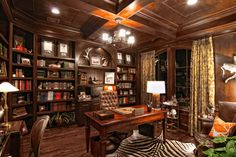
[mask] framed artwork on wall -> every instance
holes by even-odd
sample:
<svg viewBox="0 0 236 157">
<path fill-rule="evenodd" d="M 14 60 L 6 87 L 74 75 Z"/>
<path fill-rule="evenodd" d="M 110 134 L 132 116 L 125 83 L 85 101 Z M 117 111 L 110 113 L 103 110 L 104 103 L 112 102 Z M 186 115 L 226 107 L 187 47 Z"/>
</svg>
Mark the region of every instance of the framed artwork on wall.
<svg viewBox="0 0 236 157">
<path fill-rule="evenodd" d="M 123 64 L 124 62 L 123 58 L 122 53 L 118 52 L 117 55 L 117 63 L 119 64 Z"/>
<path fill-rule="evenodd" d="M 104 84 L 114 84 L 115 82 L 115 72 L 105 72 L 105 77 L 104 81 L 105 79 Z"/>
<path fill-rule="evenodd" d="M 54 57 L 55 56 L 54 53 L 54 45 L 52 41 L 47 40 L 43 40 L 41 44 L 41 53 L 42 55 Z"/>
<path fill-rule="evenodd" d="M 59 43 L 58 50 L 58 56 L 61 57 L 69 57 L 69 45 L 65 43 Z"/>
<path fill-rule="evenodd" d="M 130 54 L 126 54 L 125 56 L 125 60 L 126 64 L 131 64 L 132 62 L 131 55 Z"/>
<path fill-rule="evenodd" d="M 90 65 L 95 66 L 101 66 L 101 57 L 99 56 L 92 56 L 90 61 Z"/>
</svg>

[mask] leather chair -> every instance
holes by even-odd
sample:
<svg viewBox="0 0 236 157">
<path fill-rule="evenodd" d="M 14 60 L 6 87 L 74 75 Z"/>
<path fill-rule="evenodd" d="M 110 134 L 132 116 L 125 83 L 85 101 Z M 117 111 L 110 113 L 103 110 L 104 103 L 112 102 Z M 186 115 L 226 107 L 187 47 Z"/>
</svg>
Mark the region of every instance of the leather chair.
<svg viewBox="0 0 236 157">
<path fill-rule="evenodd" d="M 43 116 L 36 120 L 34 124 L 33 125 L 31 132 L 30 139 L 30 148 L 29 157 L 39 157 L 40 155 L 40 146 L 44 133 L 46 127 L 49 120 L 49 116 L 48 115 L 44 115 L 46 116 Z"/>
<path fill-rule="evenodd" d="M 100 108 L 103 110 L 111 110 L 115 109 L 119 107 L 118 100 L 118 96 L 117 91 L 104 91 L 100 92 Z"/>
<path fill-rule="evenodd" d="M 236 122 L 236 102 L 231 102 L 219 101 L 219 107 L 217 112 L 216 113 L 220 118 L 226 122 Z M 197 145 L 201 143 L 202 143 L 208 139 L 209 140 L 211 139 L 208 135 L 213 125 L 213 121 L 202 121 L 202 130 L 200 132 L 196 132 L 194 136 Z M 235 134 L 235 130 L 234 128 L 230 134 L 231 136 Z M 208 147 L 212 147 L 213 146 L 212 143 L 210 143 L 206 146 Z"/>
</svg>

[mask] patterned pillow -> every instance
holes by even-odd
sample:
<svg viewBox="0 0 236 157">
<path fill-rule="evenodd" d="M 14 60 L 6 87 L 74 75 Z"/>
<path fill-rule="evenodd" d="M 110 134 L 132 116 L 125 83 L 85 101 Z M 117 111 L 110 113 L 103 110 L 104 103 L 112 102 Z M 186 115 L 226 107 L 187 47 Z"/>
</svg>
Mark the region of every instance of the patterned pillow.
<svg viewBox="0 0 236 157">
<path fill-rule="evenodd" d="M 235 125 L 236 127 L 236 123 L 234 123 L 226 122 L 221 119 L 217 116 L 216 116 L 214 120 L 214 123 L 212 128 L 209 134 L 209 136 L 213 138 L 214 137 L 224 136 L 228 136 L 231 130 Z"/>
</svg>

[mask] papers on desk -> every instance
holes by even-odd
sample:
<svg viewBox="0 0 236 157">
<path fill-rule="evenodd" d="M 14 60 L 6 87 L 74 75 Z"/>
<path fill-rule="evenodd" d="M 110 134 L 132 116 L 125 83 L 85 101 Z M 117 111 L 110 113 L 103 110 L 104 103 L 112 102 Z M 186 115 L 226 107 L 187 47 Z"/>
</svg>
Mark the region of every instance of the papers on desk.
<svg viewBox="0 0 236 157">
<path fill-rule="evenodd" d="M 130 116 L 131 115 L 135 115 L 135 116 L 144 114 L 144 108 L 140 108 L 126 107 L 122 107 L 124 108 L 119 108 L 112 110 L 115 112 L 119 114 Z"/>
</svg>

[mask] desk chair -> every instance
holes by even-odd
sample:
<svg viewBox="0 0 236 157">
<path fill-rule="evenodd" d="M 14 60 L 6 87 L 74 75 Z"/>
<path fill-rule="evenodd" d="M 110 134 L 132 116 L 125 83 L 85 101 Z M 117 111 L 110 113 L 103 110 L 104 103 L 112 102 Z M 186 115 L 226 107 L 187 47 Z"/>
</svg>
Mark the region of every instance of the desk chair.
<svg viewBox="0 0 236 157">
<path fill-rule="evenodd" d="M 48 115 L 44 115 L 46 116 L 43 116 L 36 120 L 34 124 L 33 125 L 31 132 L 30 141 L 30 148 L 29 157 L 39 157 L 40 155 L 40 146 L 43 136 L 45 129 L 49 120 L 49 116 Z"/>
<path fill-rule="evenodd" d="M 115 109 L 119 107 L 118 100 L 118 96 L 117 91 L 104 91 L 100 92 L 100 106 L 101 110 L 111 110 Z"/>
</svg>

